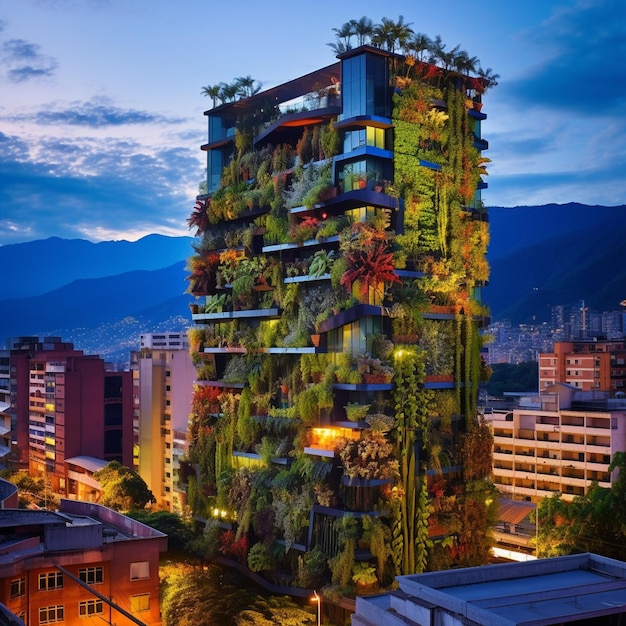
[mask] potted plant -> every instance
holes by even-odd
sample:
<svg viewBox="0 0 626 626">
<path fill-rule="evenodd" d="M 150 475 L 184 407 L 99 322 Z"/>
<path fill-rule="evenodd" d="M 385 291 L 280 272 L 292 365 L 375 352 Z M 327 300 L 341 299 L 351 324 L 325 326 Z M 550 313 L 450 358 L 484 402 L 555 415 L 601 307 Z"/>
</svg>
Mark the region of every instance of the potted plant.
<svg viewBox="0 0 626 626">
<path fill-rule="evenodd" d="M 363 379 L 366 384 L 379 384 L 383 383 L 388 384 L 393 380 L 394 371 L 391 366 L 384 365 L 379 358 L 375 358 L 365 355 L 361 355 L 357 357 L 357 368 Z"/>
<path fill-rule="evenodd" d="M 355 422 L 357 422 L 364 419 L 366 415 L 367 415 L 371 405 L 370 404 L 364 405 L 357 403 L 350 402 L 344 406 L 348 420 Z"/>
</svg>

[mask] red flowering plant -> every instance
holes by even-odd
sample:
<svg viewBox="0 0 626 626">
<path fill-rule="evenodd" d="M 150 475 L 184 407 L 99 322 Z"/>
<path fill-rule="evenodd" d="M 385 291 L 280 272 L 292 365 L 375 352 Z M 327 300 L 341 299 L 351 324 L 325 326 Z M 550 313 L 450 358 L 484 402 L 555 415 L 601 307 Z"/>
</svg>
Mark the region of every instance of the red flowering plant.
<svg viewBox="0 0 626 626">
<path fill-rule="evenodd" d="M 291 227 L 290 234 L 291 239 L 296 243 L 302 243 L 308 240 L 313 239 L 319 228 L 320 221 L 316 218 L 311 216 L 307 216 L 299 222 Z"/>
<path fill-rule="evenodd" d="M 198 199 L 195 204 L 192 212 L 189 218 L 187 218 L 187 222 L 189 229 L 196 227 L 196 231 L 195 236 L 198 236 L 208 229 L 209 223 L 208 212 L 210 203 L 210 199 Z"/>
<path fill-rule="evenodd" d="M 340 281 L 350 291 L 355 283 L 359 286 L 359 299 L 363 302 L 368 302 L 371 289 L 374 295 L 374 301 L 382 297 L 384 290 L 384 283 L 401 282 L 395 273 L 394 258 L 386 239 L 385 231 L 379 230 L 364 222 L 355 222 L 351 228 L 343 233 L 341 237 L 340 247 L 347 263 L 347 268 Z"/>
<path fill-rule="evenodd" d="M 199 416 L 206 416 L 207 414 L 220 412 L 219 401 L 223 390 L 217 387 L 198 385 L 195 387 L 192 402 L 192 409 L 193 413 Z"/>
</svg>

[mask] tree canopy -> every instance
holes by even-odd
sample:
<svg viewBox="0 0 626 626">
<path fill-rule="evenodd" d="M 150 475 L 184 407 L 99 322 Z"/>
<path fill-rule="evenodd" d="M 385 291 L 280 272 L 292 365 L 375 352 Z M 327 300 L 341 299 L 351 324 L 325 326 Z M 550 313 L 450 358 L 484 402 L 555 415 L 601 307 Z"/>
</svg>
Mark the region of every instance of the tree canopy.
<svg viewBox="0 0 626 626">
<path fill-rule="evenodd" d="M 609 467 L 609 471 L 618 470 L 619 472 L 610 489 L 601 487 L 594 482 L 586 495 L 576 497 L 570 502 L 564 501 L 559 493 L 542 500 L 537 511 L 539 526 L 537 552 L 538 557 L 549 557 L 584 552 L 591 552 L 605 556 L 622 560 L 626 558 L 626 452 L 616 452 Z"/>
<path fill-rule="evenodd" d="M 302 626 L 316 623 L 314 608 L 300 606 L 289 597 L 277 596 L 267 597 L 260 595 L 255 587 L 248 585 L 234 572 L 212 565 L 202 569 L 190 567 L 178 563 L 171 565 L 166 565 L 161 567 L 162 589 L 162 613 L 165 626 L 202 626 L 212 624 L 234 624 L 242 626 L 249 624 L 262 625 L 280 624 L 290 626 Z"/>
<path fill-rule="evenodd" d="M 157 502 L 145 482 L 136 472 L 116 461 L 112 461 L 103 468 L 94 473 L 94 479 L 98 481 L 102 488 L 102 495 L 98 503 L 118 511 L 126 511 L 142 509 L 149 503 Z"/>
</svg>

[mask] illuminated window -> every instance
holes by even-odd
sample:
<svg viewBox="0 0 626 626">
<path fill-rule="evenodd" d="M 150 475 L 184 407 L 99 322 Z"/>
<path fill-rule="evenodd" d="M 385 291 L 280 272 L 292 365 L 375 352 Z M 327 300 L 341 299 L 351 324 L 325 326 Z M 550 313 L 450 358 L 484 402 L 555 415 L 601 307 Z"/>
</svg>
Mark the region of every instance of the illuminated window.
<svg viewBox="0 0 626 626">
<path fill-rule="evenodd" d="M 63 588 L 63 574 L 60 572 L 49 572 L 47 573 L 39 574 L 38 579 L 38 589 L 41 591 L 45 591 L 55 589 Z"/>
<path fill-rule="evenodd" d="M 150 594 L 141 594 L 139 595 L 134 595 L 130 597 L 131 603 L 131 609 L 133 612 L 146 611 L 150 610 Z"/>
</svg>

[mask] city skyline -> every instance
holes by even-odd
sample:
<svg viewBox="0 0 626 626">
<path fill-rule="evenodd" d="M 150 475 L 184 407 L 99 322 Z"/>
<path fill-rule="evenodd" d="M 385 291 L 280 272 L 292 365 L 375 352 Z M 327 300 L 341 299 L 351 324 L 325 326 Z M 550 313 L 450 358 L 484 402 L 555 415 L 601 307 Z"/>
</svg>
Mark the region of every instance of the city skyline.
<svg viewBox="0 0 626 626">
<path fill-rule="evenodd" d="M 458 45 L 500 76 L 500 84 L 486 95 L 484 137 L 490 142 L 489 187 L 483 198 L 488 206 L 581 202 L 611 206 L 625 203 L 624 88 L 617 78 L 624 53 L 626 10 L 617 0 L 544 2 L 505 6 L 492 0 L 482 4 L 480 14 L 469 4 L 455 1 L 445 15 L 417 8 L 408 1 L 331 6 L 326 0 L 305 17 L 291 5 L 280 1 L 270 8 L 246 2 L 214 8 L 194 0 L 175 6 L 166 2 L 134 2 L 79 0 L 63 3 L 41 0 L 7 3 L 0 12 L 0 53 L 4 62 L 0 75 L 0 203 L 4 217 L 0 225 L 0 245 L 56 236 L 96 241 L 116 239 L 135 240 L 148 234 L 187 235 L 186 221 L 205 170 L 204 154 L 197 147 L 207 139 L 204 112 L 212 103 L 201 95 L 201 87 L 249 75 L 267 89 L 336 59 L 328 44 L 344 22 L 366 15 L 375 22 L 402 17 L 414 31 L 441 37 L 449 50 Z"/>
</svg>

